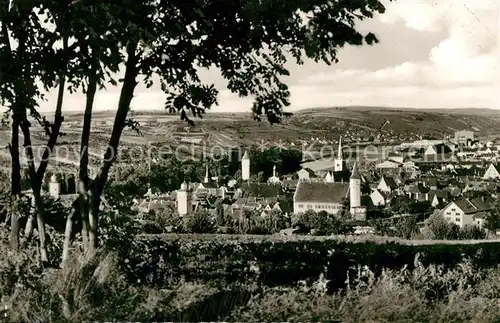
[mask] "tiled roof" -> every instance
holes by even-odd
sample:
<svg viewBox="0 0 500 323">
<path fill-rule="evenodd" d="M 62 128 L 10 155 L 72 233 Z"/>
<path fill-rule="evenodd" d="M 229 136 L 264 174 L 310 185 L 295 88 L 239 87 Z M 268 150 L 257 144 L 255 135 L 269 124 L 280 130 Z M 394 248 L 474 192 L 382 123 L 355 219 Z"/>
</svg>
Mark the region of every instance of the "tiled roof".
<svg viewBox="0 0 500 323">
<path fill-rule="evenodd" d="M 347 194 L 349 187 L 349 183 L 336 183 L 314 182 L 302 181 L 298 184 L 294 198 L 294 202 L 304 202 L 327 203 L 341 203 L 342 199 L 347 196 Z"/>
<path fill-rule="evenodd" d="M 315 175 L 314 171 L 309 168 L 305 167 L 307 168 L 303 168 L 297 172 L 304 171 L 306 171 L 310 176 L 314 176 Z"/>
<path fill-rule="evenodd" d="M 201 186 L 202 184 L 204 188 L 211 189 L 215 189 L 219 187 L 218 183 L 214 181 L 211 181 L 207 183 L 201 183 Z"/>
<path fill-rule="evenodd" d="M 436 155 L 426 155 L 421 158 L 417 160 L 414 160 L 415 163 L 445 163 L 449 162 L 453 163 L 458 161 L 456 157 L 454 155 L 448 154 L 438 154 Z"/>
<path fill-rule="evenodd" d="M 496 164 L 492 164 L 494 163 L 491 164 L 497 171 L 498 172 L 500 173 L 500 163 Z"/>
<path fill-rule="evenodd" d="M 462 191 L 459 187 L 455 186 L 451 186 L 445 189 L 453 196 L 455 196 L 455 197 L 460 195 Z"/>
<path fill-rule="evenodd" d="M 425 193 L 429 192 L 429 189 L 425 187 L 420 183 L 416 184 L 418 185 L 413 185 L 409 188 L 409 192 L 412 193 L 416 194 L 417 193 Z"/>
<path fill-rule="evenodd" d="M 323 160 L 317 160 L 309 162 L 307 162 L 303 164 L 302 165 L 303 168 L 309 168 L 315 172 L 323 170 L 329 170 L 334 169 L 335 165 L 335 161 L 332 159 L 325 159 Z"/>
<path fill-rule="evenodd" d="M 437 196 L 439 198 L 448 198 L 450 194 L 451 193 L 445 190 L 432 190 L 430 191 L 429 192 L 429 196 L 434 197 L 432 196 Z"/>
<path fill-rule="evenodd" d="M 485 219 L 486 217 L 486 212 L 479 212 L 475 214 L 474 213 L 473 219 Z"/>
<path fill-rule="evenodd" d="M 455 201 L 455 203 L 463 212 L 467 214 L 480 212 L 483 211 L 487 211 L 491 209 L 491 205 L 489 199 L 484 199 L 484 201 L 480 198 L 477 198 L 473 199 L 462 199 L 458 201 Z"/>
<path fill-rule="evenodd" d="M 381 195 L 384 199 L 387 199 L 389 195 L 388 193 L 387 195 L 387 193 L 377 189 L 375 189 L 372 193 L 372 194 L 376 192 Z"/>
<path fill-rule="evenodd" d="M 242 185 L 242 190 L 249 193 L 249 195 L 261 197 L 273 197 L 281 195 L 283 193 L 282 186 L 279 184 L 256 183 L 255 183 L 246 183 Z"/>
<path fill-rule="evenodd" d="M 384 176 L 383 179 L 385 181 L 386 185 L 390 187 L 390 188 L 394 188 L 398 186 L 397 185 L 393 177 L 388 176 Z"/>
</svg>

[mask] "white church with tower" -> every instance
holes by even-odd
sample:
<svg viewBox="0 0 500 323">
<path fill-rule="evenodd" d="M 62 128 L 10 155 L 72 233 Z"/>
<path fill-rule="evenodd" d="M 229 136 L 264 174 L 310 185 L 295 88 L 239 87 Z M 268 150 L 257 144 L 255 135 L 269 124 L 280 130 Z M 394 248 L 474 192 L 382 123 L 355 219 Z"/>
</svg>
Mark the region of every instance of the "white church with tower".
<svg viewBox="0 0 500 323">
<path fill-rule="evenodd" d="M 294 214 L 303 213 L 309 210 L 317 212 L 324 211 L 330 214 L 338 215 L 347 207 L 346 202 L 349 202 L 349 212 L 352 218 L 358 220 L 366 220 L 366 207 L 361 205 L 361 177 L 358 170 L 358 164 L 356 160 L 348 181 L 334 181 L 332 177 L 321 180 L 303 179 L 298 182 L 294 197 L 293 210 Z M 341 167 L 344 167 L 343 161 Z"/>
</svg>

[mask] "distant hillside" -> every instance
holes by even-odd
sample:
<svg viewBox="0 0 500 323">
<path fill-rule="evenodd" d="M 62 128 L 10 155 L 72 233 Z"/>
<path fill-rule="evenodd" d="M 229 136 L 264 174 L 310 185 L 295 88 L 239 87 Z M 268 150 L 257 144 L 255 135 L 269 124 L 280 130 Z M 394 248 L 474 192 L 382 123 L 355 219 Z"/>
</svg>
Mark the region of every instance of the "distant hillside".
<svg viewBox="0 0 500 323">
<path fill-rule="evenodd" d="M 315 129 L 327 129 L 340 120 L 378 131 L 386 121 L 390 122 L 384 127 L 384 131 L 399 134 L 411 133 L 422 134 L 449 134 L 455 131 L 466 129 L 471 130 L 483 135 L 494 133 L 500 133 L 500 111 L 491 109 L 426 110 L 371 107 L 343 107 L 341 108 L 331 108 L 309 109 L 300 111 L 294 114 L 290 122 L 295 125 L 301 127 L 307 127 Z"/>
<path fill-rule="evenodd" d="M 343 107 L 339 108 L 322 108 L 302 110 L 289 117 L 281 125 L 270 125 L 267 121 L 256 122 L 249 113 L 208 113 L 201 119 L 195 119 L 195 126 L 191 131 L 209 134 L 209 137 L 201 136 L 213 144 L 245 145 L 254 144 L 262 140 L 270 142 L 306 140 L 315 137 L 337 140 L 339 135 L 343 135 L 347 140 L 364 140 L 381 135 L 381 141 L 395 139 L 404 141 L 417 139 L 421 136 L 441 138 L 445 135 L 451 135 L 456 131 L 465 129 L 474 131 L 481 136 L 500 136 L 500 112 L 496 110 L 481 109 L 441 110 L 422 110 L 403 108 L 362 107 Z M 187 124 L 181 121 L 178 115 L 167 114 L 163 111 L 134 111 L 130 117 L 141 123 L 143 138 L 129 130 L 124 131 L 123 142 L 140 144 L 149 141 L 173 144 L 187 140 L 184 128 Z M 114 120 L 114 111 L 100 111 L 93 114 L 93 121 Z M 106 142 L 111 126 L 100 126 L 98 142 Z M 66 117 L 66 121 L 74 121 L 83 119 L 83 114 L 74 113 Z M 69 136 L 78 128 L 68 129 L 67 140 L 79 140 L 78 136 Z M 161 123 L 150 126 L 149 121 Z"/>
</svg>

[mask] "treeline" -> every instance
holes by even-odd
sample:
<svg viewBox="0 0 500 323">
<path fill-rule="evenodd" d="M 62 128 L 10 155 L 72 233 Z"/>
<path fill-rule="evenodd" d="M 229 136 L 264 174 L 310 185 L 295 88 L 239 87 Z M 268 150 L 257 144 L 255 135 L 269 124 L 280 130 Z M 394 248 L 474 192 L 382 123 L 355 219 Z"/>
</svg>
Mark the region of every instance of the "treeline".
<svg viewBox="0 0 500 323">
<path fill-rule="evenodd" d="M 290 228 L 294 234 L 322 236 L 329 235 L 345 235 L 354 233 L 354 226 L 340 218 L 322 211 L 317 213 L 311 210 L 301 214 L 287 214 L 279 210 L 272 210 L 263 215 L 261 210 L 252 211 L 246 210 L 232 214 L 224 212 L 222 204 L 215 205 L 215 212 L 210 212 L 206 210 L 201 210 L 192 214 L 181 217 L 172 209 L 166 209 L 162 212 L 142 215 L 146 225 L 142 233 L 158 234 L 163 233 L 193 233 L 200 234 L 205 233 L 250 234 L 262 235 L 279 233 Z M 289 203 L 284 196 L 280 202 Z"/>
<path fill-rule="evenodd" d="M 219 182 L 224 183 L 231 179 L 241 181 L 241 157 L 239 152 L 235 150 L 218 158 L 192 159 L 181 160 L 173 156 L 162 156 L 162 161 L 151 164 L 151 173 L 148 165 L 115 165 L 112 172 L 116 175 L 110 179 L 123 190 L 124 196 L 143 196 L 147 191 L 149 183 L 152 189 L 162 192 L 167 192 L 177 190 L 183 181 L 190 182 L 201 182 L 205 178 L 207 165 L 209 172 L 209 177 L 217 177 Z M 260 180 L 267 180 L 272 174 L 274 164 L 279 175 L 292 174 L 299 170 L 302 157 L 302 152 L 294 150 L 284 150 L 272 148 L 261 152 L 255 149 L 250 149 L 248 153 L 251 159 L 251 174 Z"/>
<path fill-rule="evenodd" d="M 283 175 L 294 174 L 301 169 L 302 153 L 300 150 L 290 150 L 277 148 L 275 147 L 261 151 L 257 147 L 253 147 L 248 151 L 250 160 L 251 173 L 255 175 L 261 173 L 266 178 L 272 176 L 273 172 L 273 167 L 276 166 L 276 170 L 279 175 Z"/>
</svg>

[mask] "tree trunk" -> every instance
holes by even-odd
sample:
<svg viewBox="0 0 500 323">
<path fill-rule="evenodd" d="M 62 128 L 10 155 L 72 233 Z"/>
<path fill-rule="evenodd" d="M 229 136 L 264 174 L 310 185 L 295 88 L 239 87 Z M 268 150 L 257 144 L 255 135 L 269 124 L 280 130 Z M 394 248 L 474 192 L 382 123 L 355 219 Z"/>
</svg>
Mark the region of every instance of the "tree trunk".
<svg viewBox="0 0 500 323">
<path fill-rule="evenodd" d="M 10 152 L 11 158 L 11 208 L 10 212 L 11 222 L 11 232 L 10 241 L 12 249 L 16 251 L 19 249 L 19 231 L 20 227 L 19 220 L 19 205 L 21 189 L 21 169 L 19 151 L 19 125 L 20 121 L 19 106 L 16 105 L 17 102 L 10 102 L 13 103 L 12 112 L 12 127 L 11 142 L 8 147 Z M 2 44 L 5 48 L 7 52 L 6 59 L 7 66 L 11 66 L 13 69 L 6 74 L 12 74 L 17 76 L 18 65 L 14 62 L 10 39 L 6 25 L 2 24 L 1 33 Z M 0 10 L 8 15 L 11 9 L 10 2 L 8 1 L 2 1 Z M 22 54 L 23 45 L 21 43 L 17 51 Z M 19 83 L 14 82 L 16 87 Z"/>
<path fill-rule="evenodd" d="M 64 268 L 69 258 L 69 252 L 71 241 L 72 232 L 74 220 L 76 218 L 76 214 L 80 211 L 78 205 L 74 205 L 70 214 L 68 215 L 65 228 L 65 236 L 63 246 L 62 256 L 61 263 L 61 268 Z M 75 203 L 78 204 L 80 203 Z"/>
<path fill-rule="evenodd" d="M 9 148 L 12 160 L 11 163 L 11 211 L 11 235 L 10 240 L 12 249 L 15 251 L 19 251 L 19 232 L 20 228 L 19 217 L 19 207 L 21 188 L 21 171 L 19 151 L 19 129 L 17 120 L 19 116 L 15 113 L 13 117 L 12 128 L 12 136 Z"/>
<path fill-rule="evenodd" d="M 88 170 L 89 154 L 89 143 L 91 127 L 92 113 L 95 95 L 97 90 L 98 77 L 97 73 L 98 63 L 94 57 L 89 76 L 89 82 L 86 94 L 86 105 L 84 115 L 84 120 L 83 124 L 80 151 L 79 180 L 78 188 L 80 209 L 82 222 L 82 239 L 84 250 L 88 251 L 89 241 L 89 202 L 88 198 L 89 180 Z"/>
<path fill-rule="evenodd" d="M 46 247 L 46 237 L 45 226 L 44 215 L 43 202 L 42 200 L 40 186 L 34 186 L 33 189 L 33 195 L 35 202 L 35 209 L 37 214 L 36 219 L 37 217 L 37 226 L 39 235 L 40 247 L 40 254 L 42 262 L 48 262 L 48 257 Z"/>
<path fill-rule="evenodd" d="M 43 201 L 41 197 L 41 187 L 43 178 L 41 179 L 37 176 L 34 163 L 34 155 L 30 135 L 30 125 L 26 115 L 26 110 L 23 110 L 23 116 L 20 128 L 22 130 L 24 138 L 24 145 L 26 153 L 29 173 L 33 196 L 35 203 L 35 207 L 40 246 L 40 253 L 42 262 L 48 261 L 46 249 L 46 238 L 44 216 Z"/>
<path fill-rule="evenodd" d="M 30 212 L 25 226 L 25 232 L 24 234 L 26 238 L 29 238 L 30 237 L 32 232 L 34 219 L 35 215 L 36 204 L 35 203 L 33 195 L 31 198 Z"/>
<path fill-rule="evenodd" d="M 135 88 L 137 84 L 136 79 L 139 71 L 137 66 L 138 60 L 136 52 L 137 43 L 132 42 L 127 45 L 127 56 L 126 69 L 113 128 L 108 147 L 104 156 L 104 160 L 99 172 L 96 177 L 92 185 L 90 200 L 91 207 L 89 214 L 89 247 L 95 250 L 98 245 L 98 230 L 99 210 L 102 194 L 107 181 L 110 169 L 117 156 L 119 141 L 123 131 Z"/>
<path fill-rule="evenodd" d="M 81 208 L 82 230 L 81 235 L 82 233 L 82 242 L 84 250 L 87 251 L 89 248 L 89 208 L 88 195 L 86 189 L 85 191 L 81 191 L 81 193 L 79 197 L 79 202 L 81 206 Z"/>
</svg>

